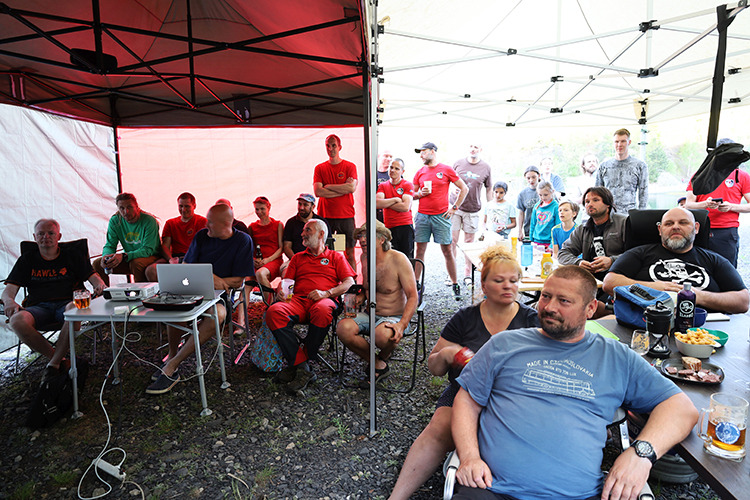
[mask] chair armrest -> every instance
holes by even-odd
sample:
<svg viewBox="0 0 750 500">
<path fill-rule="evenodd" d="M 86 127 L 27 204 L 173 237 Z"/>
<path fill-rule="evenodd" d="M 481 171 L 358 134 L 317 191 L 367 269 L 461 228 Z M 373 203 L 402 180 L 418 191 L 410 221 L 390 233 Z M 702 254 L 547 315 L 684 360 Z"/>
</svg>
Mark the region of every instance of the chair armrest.
<svg viewBox="0 0 750 500">
<path fill-rule="evenodd" d="M 456 482 L 456 474 L 460 461 L 456 452 L 452 450 L 449 454 L 444 463 L 443 470 L 446 479 L 445 480 L 443 496 L 443 500 L 450 500 L 453 495 Z"/>
</svg>

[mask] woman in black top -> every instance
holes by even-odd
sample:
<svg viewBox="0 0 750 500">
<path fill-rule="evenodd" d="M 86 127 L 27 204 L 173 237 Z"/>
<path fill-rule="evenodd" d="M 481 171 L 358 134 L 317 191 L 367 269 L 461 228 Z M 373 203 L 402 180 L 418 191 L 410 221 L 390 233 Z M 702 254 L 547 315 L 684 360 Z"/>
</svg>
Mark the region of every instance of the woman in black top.
<svg viewBox="0 0 750 500">
<path fill-rule="evenodd" d="M 455 382 L 462 368 L 453 362 L 457 353 L 465 346 L 475 353 L 494 334 L 513 329 L 539 326 L 537 311 L 518 302 L 518 286 L 523 271 L 514 256 L 504 248 L 498 245 L 487 249 L 480 257 L 482 262 L 481 285 L 486 299 L 476 305 L 461 309 L 449 320 L 428 359 L 428 368 L 433 375 L 438 376 L 448 374 L 450 383 L 438 400 L 437 408 L 430 422 L 413 444 L 406 458 L 390 499 L 408 499 L 438 468 L 447 453 L 455 448 L 451 435 L 451 417 L 453 400 L 460 386 Z"/>
</svg>

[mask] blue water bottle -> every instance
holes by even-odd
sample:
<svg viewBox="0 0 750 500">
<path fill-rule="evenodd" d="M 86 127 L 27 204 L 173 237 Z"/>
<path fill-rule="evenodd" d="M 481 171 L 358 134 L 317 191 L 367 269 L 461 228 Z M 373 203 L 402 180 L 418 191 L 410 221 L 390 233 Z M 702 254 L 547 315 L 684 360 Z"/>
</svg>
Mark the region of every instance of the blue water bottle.
<svg viewBox="0 0 750 500">
<path fill-rule="evenodd" d="M 521 265 L 524 267 L 530 267 L 533 263 L 533 248 L 529 239 L 525 238 L 522 245 Z"/>
</svg>

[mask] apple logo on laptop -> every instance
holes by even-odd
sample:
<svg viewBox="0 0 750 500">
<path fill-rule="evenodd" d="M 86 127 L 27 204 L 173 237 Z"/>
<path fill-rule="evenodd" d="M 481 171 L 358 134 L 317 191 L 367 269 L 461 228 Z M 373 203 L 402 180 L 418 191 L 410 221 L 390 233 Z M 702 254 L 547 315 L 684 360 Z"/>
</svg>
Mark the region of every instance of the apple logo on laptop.
<svg viewBox="0 0 750 500">
<path fill-rule="evenodd" d="M 187 277 L 182 280 L 182 284 L 187 287 L 188 286 L 190 285 L 189 279 Z"/>
</svg>

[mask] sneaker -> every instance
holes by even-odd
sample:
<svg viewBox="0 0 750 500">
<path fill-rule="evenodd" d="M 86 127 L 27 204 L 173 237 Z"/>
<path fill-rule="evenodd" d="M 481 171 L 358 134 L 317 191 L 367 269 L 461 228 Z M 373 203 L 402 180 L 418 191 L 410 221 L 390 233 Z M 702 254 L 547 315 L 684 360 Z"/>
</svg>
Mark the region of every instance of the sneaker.
<svg viewBox="0 0 750 500">
<path fill-rule="evenodd" d="M 461 299 L 461 294 L 460 287 L 457 283 L 452 285 L 452 289 L 453 295 L 456 301 L 460 301 Z"/>
<path fill-rule="evenodd" d="M 298 369 L 293 380 L 287 385 L 287 390 L 292 393 L 296 393 L 303 390 L 307 387 L 309 383 L 315 381 L 317 378 L 314 372 L 302 369 Z"/>
<path fill-rule="evenodd" d="M 154 395 L 163 394 L 169 392 L 177 383 L 181 378 L 178 371 L 175 371 L 173 375 L 171 376 L 161 373 L 157 380 L 147 387 L 145 393 Z"/>
<path fill-rule="evenodd" d="M 278 382 L 284 383 L 286 384 L 294 380 L 297 370 L 297 366 L 288 366 L 280 371 L 276 374 L 275 379 Z"/>
<path fill-rule="evenodd" d="M 164 364 L 163 366 L 155 371 L 151 376 L 151 381 L 154 382 L 163 374 L 163 372 Z"/>
</svg>

